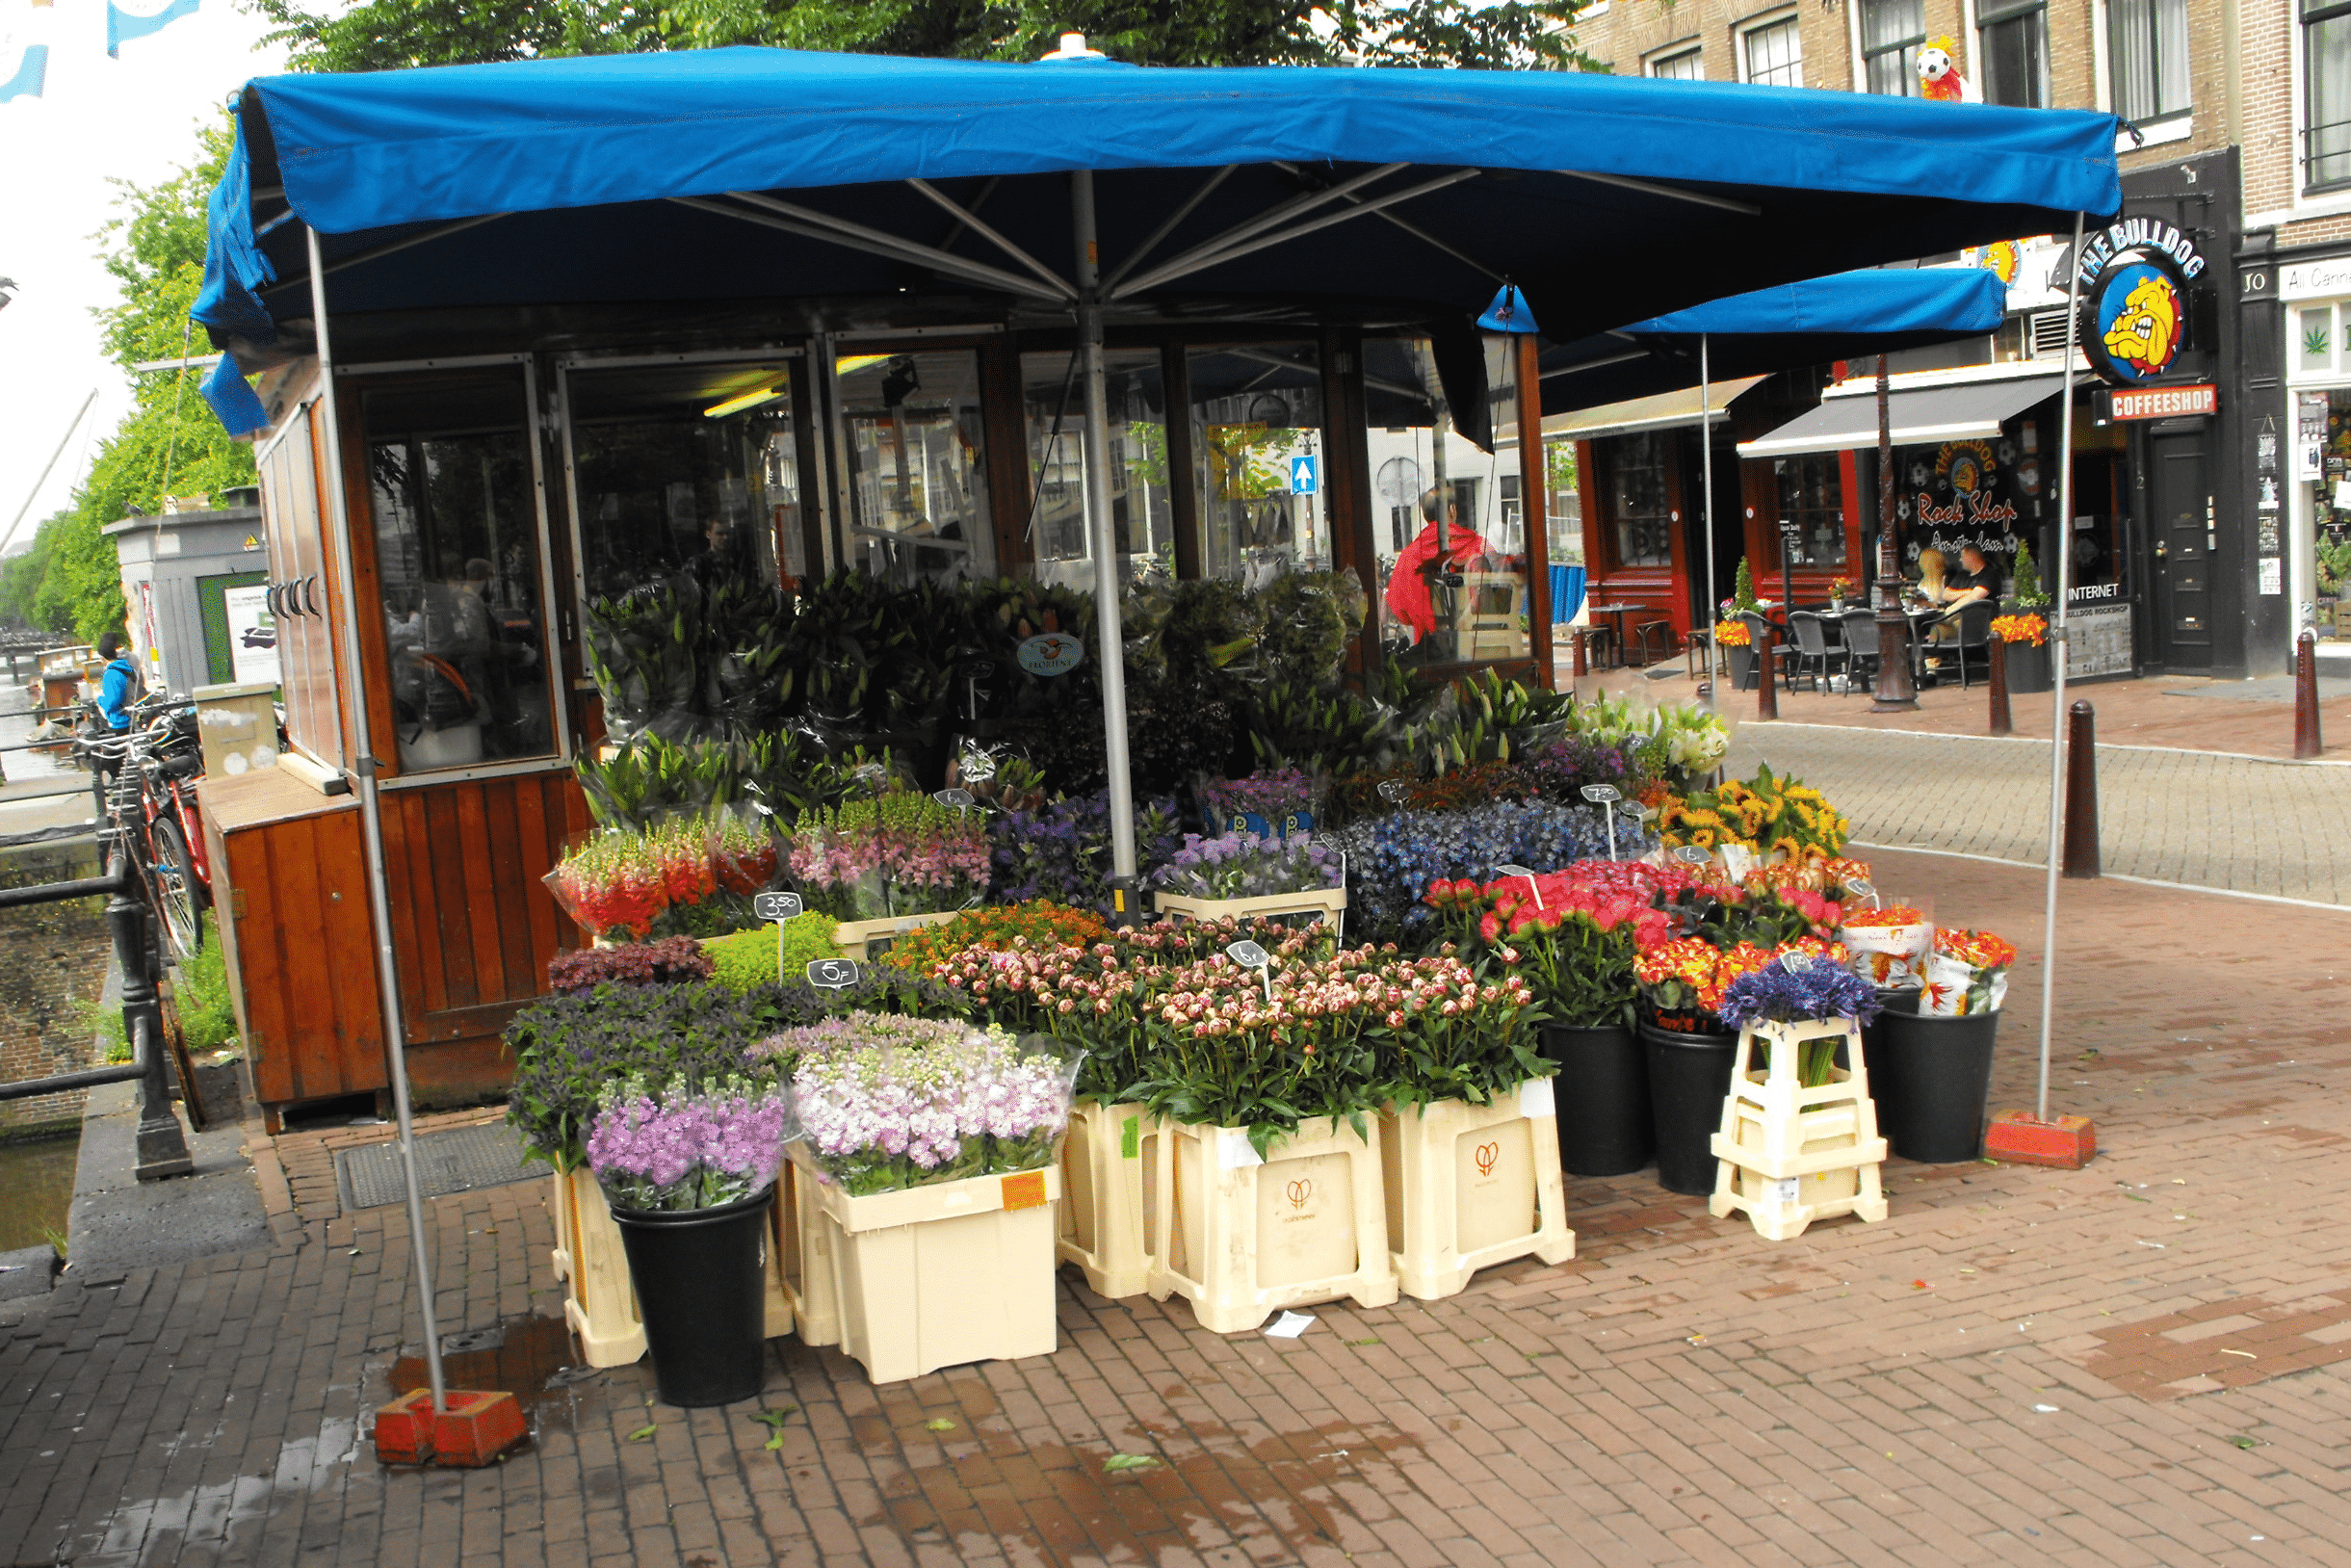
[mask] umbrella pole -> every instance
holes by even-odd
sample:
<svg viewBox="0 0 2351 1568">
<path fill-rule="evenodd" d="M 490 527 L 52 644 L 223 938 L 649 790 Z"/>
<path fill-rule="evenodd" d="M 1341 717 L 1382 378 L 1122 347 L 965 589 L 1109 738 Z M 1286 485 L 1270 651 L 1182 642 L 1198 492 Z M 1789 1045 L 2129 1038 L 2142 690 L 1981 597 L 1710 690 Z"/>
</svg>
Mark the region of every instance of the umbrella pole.
<svg viewBox="0 0 2351 1568">
<path fill-rule="evenodd" d="M 412 1242 L 432 1412 L 437 1417 L 447 1409 L 447 1392 L 436 1319 L 430 1252 L 416 1169 L 412 1114 L 405 1045 L 405 1023 L 389 909 L 379 791 L 357 617 L 361 609 L 349 604 L 342 628 L 343 664 L 350 676 L 350 716 L 355 755 L 352 770 L 359 806 L 370 908 L 376 936 L 378 974 L 407 1218 Z M 342 584 L 355 583 L 329 337 L 323 257 L 317 230 L 311 228 L 307 240 L 317 365 L 322 389 L 318 404 L 325 420 L 329 525 Z"/>
<path fill-rule="evenodd" d="M 2054 962 L 2067 741 L 2068 609 L 2071 570 L 2072 513 L 2075 494 L 2072 447 L 2075 365 L 2077 331 L 2083 222 L 2077 212 L 2068 262 L 2067 328 L 2058 439 L 2060 517 L 2053 553 L 2056 559 L 2056 591 L 2049 637 L 2051 652 L 2053 704 L 2040 1017 L 2037 1120 L 2048 1122 L 2053 1006 Z"/>
<path fill-rule="evenodd" d="M 1715 688 L 1718 658 L 1715 640 L 1716 606 L 1712 591 L 1716 566 L 1712 520 L 1714 506 L 1711 444 L 1711 373 L 1709 334 L 1700 334 L 1701 404 L 1698 426 L 1702 459 L 1706 579 L 1702 602 L 1707 651 L 1706 678 L 1702 684 L 1710 711 L 1718 710 L 1719 702 Z"/>
<path fill-rule="evenodd" d="M 1085 504 L 1095 569 L 1096 623 L 1099 640 L 1112 856 L 1112 915 L 1117 924 L 1136 921 L 1137 858 L 1129 753 L 1120 598 L 1122 584 L 1111 522 L 1109 431 L 1096 211 L 1092 170 L 1080 169 L 1071 174 L 1079 300 L 1075 307 L 1084 402 L 1084 443 Z"/>
</svg>

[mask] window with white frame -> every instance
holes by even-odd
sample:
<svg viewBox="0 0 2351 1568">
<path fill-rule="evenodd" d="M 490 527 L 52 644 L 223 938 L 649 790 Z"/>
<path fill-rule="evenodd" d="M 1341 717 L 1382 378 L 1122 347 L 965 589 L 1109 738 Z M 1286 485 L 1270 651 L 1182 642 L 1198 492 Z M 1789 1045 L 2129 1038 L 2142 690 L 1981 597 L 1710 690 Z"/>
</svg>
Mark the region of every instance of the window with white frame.
<svg viewBox="0 0 2351 1568">
<path fill-rule="evenodd" d="M 1918 53 L 1926 40 L 1923 0 L 1861 0 L 1861 31 L 1867 91 L 1882 95 L 1918 96 Z"/>
<path fill-rule="evenodd" d="M 1789 87 L 1802 87 L 1802 60 L 1797 16 L 1791 13 L 1747 29 L 1741 36 L 1744 78 L 1751 84 Z"/>
<path fill-rule="evenodd" d="M 2012 0 L 2008 3 L 1984 5 L 1978 12 L 1978 57 L 1983 79 L 1980 85 L 1985 102 L 2019 107 L 2047 107 L 2050 101 L 2046 0 Z"/>
<path fill-rule="evenodd" d="M 2304 184 L 2312 189 L 2351 185 L 2351 0 L 2302 0 L 2305 91 L 2303 138 Z"/>
<path fill-rule="evenodd" d="M 2114 111 L 2124 118 L 2142 125 L 2187 113 L 2191 108 L 2188 44 L 2187 0 L 2111 0 L 2108 13 L 2109 42 L 2114 83 Z"/>
<path fill-rule="evenodd" d="M 1704 77 L 1702 48 L 1692 47 L 1681 51 L 1653 58 L 1647 64 L 1647 75 L 1660 79 L 1700 80 Z"/>
</svg>

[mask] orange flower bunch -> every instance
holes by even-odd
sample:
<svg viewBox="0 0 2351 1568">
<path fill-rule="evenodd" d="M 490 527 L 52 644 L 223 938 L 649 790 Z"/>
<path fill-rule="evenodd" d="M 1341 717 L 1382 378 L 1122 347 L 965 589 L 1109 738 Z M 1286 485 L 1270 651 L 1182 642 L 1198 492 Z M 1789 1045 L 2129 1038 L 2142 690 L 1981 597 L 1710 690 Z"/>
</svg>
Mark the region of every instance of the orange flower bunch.
<svg viewBox="0 0 2351 1568">
<path fill-rule="evenodd" d="M 1751 630 L 1742 620 L 1724 620 L 1716 623 L 1713 629 L 1715 640 L 1720 646 L 1751 646 Z"/>
<path fill-rule="evenodd" d="M 1876 909 L 1856 910 L 1846 915 L 1841 923 L 1847 928 L 1902 927 L 1929 924 L 1928 917 L 1920 910 L 1906 905 L 1894 904 Z"/>
<path fill-rule="evenodd" d="M 1105 938 L 1109 929 L 1102 919 L 1090 911 L 1060 905 L 1045 899 L 1008 905 L 984 906 L 956 915 L 953 919 L 900 936 L 878 961 L 921 975 L 931 975 L 934 966 L 966 950 L 1006 951 L 1016 947 L 1087 949 Z"/>
<path fill-rule="evenodd" d="M 2028 642 L 2037 648 L 2045 643 L 2048 627 L 2046 618 L 2037 614 L 2026 613 L 2019 614 L 1998 616 L 1992 620 L 1990 630 L 2006 643 Z"/>
</svg>

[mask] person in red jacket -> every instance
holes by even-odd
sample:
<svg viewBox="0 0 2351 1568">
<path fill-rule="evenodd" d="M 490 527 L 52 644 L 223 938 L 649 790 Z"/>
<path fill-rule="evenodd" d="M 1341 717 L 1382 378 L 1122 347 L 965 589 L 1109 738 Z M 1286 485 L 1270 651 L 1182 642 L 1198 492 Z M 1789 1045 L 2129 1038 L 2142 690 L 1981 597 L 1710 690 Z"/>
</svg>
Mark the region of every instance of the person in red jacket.
<svg viewBox="0 0 2351 1568">
<path fill-rule="evenodd" d="M 1435 634 L 1440 622 L 1437 601 L 1432 597 L 1432 585 L 1467 570 L 1496 570 L 1501 555 L 1490 543 L 1461 522 L 1457 493 L 1449 485 L 1425 490 L 1419 503 L 1427 525 L 1398 555 L 1389 580 L 1384 601 L 1395 617 L 1414 628 L 1416 641 Z M 1458 584 L 1443 588 L 1448 623 Z"/>
</svg>

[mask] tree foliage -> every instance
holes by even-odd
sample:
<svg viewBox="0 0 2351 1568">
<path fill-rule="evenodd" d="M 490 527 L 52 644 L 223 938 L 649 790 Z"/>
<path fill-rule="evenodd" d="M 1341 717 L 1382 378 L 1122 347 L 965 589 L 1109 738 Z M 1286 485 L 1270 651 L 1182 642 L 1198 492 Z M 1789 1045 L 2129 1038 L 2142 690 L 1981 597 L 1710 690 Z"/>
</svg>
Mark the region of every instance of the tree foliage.
<svg viewBox="0 0 2351 1568">
<path fill-rule="evenodd" d="M 1032 60 L 1051 50 L 1061 32 L 1080 31 L 1114 59 L 1146 65 L 1361 64 L 1402 66 L 1557 67 L 1582 65 L 1568 27 L 1583 0 L 1508 0 L 1486 6 L 1464 0 L 1337 0 L 1319 6 L 1301 0 L 368 0 L 338 13 L 306 10 L 299 0 L 245 0 L 250 10 L 278 24 L 270 40 L 290 43 L 296 69 L 354 71 L 557 56 L 753 44 L 818 50 L 986 60 Z"/>
<path fill-rule="evenodd" d="M 0 567 L 0 618 L 88 640 L 123 624 L 125 609 L 114 541 L 100 530 L 137 509 L 156 514 L 166 492 L 185 495 L 253 483 L 251 450 L 230 438 L 197 394 L 198 372 L 142 376 L 129 371 L 131 364 L 204 352 L 187 318 L 201 284 L 205 199 L 222 171 L 229 144 L 225 121 L 203 130 L 196 160 L 150 187 L 118 181 L 118 214 L 98 235 L 103 262 L 122 287 L 121 302 L 101 312 L 104 349 L 133 379 L 134 405 L 113 435 L 105 439 L 70 508 L 42 522 L 30 551 Z"/>
</svg>

